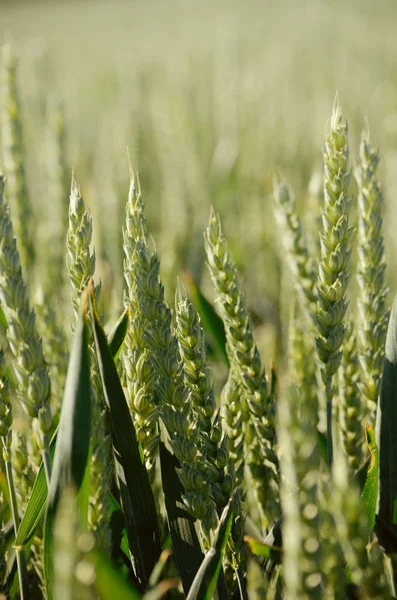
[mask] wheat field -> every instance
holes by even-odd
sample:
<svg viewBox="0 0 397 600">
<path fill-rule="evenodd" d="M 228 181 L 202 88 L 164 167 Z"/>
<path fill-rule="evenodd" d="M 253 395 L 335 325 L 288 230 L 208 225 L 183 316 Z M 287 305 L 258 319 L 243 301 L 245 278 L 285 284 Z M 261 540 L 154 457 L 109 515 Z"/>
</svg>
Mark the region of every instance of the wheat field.
<svg viewBox="0 0 397 600">
<path fill-rule="evenodd" d="M 397 86 L 394 80 L 396 4 L 390 0 L 304 1 L 191 2 L 15 1 L 0 0 L 0 433 L 0 597 L 66 600 L 96 598 L 217 600 L 393 599 L 397 591 L 397 321 L 396 294 Z"/>
</svg>

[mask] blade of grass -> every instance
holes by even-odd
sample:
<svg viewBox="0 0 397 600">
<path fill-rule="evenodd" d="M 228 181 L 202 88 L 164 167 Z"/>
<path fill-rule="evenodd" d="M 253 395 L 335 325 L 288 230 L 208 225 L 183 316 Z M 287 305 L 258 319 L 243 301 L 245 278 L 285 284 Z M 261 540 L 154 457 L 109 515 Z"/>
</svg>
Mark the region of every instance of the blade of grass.
<svg viewBox="0 0 397 600">
<path fill-rule="evenodd" d="M 206 554 L 204 560 L 197 573 L 186 600 L 212 600 L 216 591 L 218 578 L 221 571 L 223 554 L 230 534 L 233 520 L 233 495 L 224 509 L 214 539 L 213 545 Z"/>
<path fill-rule="evenodd" d="M 44 514 L 48 493 L 46 478 L 43 463 L 42 463 L 37 474 L 27 506 L 19 527 L 15 543 L 16 546 L 25 546 L 33 535 Z M 111 349 L 114 357 L 120 352 L 125 337 L 121 333 L 120 327 L 124 328 L 126 317 L 126 310 L 118 321 L 119 325 L 116 330 L 117 323 L 109 336 L 109 341 L 113 332 Z M 58 427 L 51 440 L 49 449 L 51 464 L 54 458 L 55 452 L 58 429 Z M 86 489 L 85 483 L 82 489 Z M 78 497 L 81 499 L 81 492 Z"/>
<path fill-rule="evenodd" d="M 63 490 L 72 486 L 79 492 L 83 482 L 89 451 L 91 418 L 90 371 L 88 340 L 88 329 L 85 316 L 81 311 L 76 329 L 70 357 L 55 452 L 53 471 L 50 484 L 44 524 L 43 542 L 44 548 L 44 577 L 47 599 L 52 600 L 53 596 L 53 563 L 54 525 L 61 495 Z"/>
<path fill-rule="evenodd" d="M 183 589 L 187 596 L 191 587 L 204 558 L 195 526 L 195 520 L 187 511 L 184 503 L 182 497 L 184 490 L 178 477 L 176 469 L 180 467 L 179 461 L 165 446 L 163 442 L 160 442 L 160 458 L 162 482 L 165 500 L 168 524 L 171 536 L 174 557 L 182 583 Z"/>
<path fill-rule="evenodd" d="M 156 509 L 155 503 L 141 448 L 137 440 L 135 430 L 114 361 L 104 332 L 95 309 L 93 295 L 90 295 L 90 309 L 94 327 L 95 344 L 99 368 L 106 402 L 109 408 L 110 424 L 116 464 L 116 470 L 120 488 L 122 506 L 125 518 L 129 544 L 133 557 L 132 563 L 135 575 L 143 585 L 147 585 L 152 571 L 161 553 L 161 548 Z"/>
<path fill-rule="evenodd" d="M 376 423 L 376 441 L 379 452 L 379 476 L 378 480 L 379 492 L 376 513 L 388 527 L 392 533 L 397 534 L 397 522 L 395 517 L 397 496 L 397 296 L 394 300 L 390 317 L 386 342 L 384 365 Z M 385 547 L 387 552 L 397 552 L 397 547 Z"/>
<path fill-rule="evenodd" d="M 267 544 L 250 536 L 245 536 L 244 540 L 247 544 L 252 554 L 259 559 L 270 559 L 277 564 L 282 564 L 282 549 L 276 546 Z M 259 564 L 262 562 L 258 559 Z"/>
<path fill-rule="evenodd" d="M 101 600 L 114 600 L 119 598 L 125 600 L 141 600 L 142 596 L 140 592 L 135 588 L 113 564 L 109 559 L 98 552 L 94 550 L 89 554 L 88 559 L 95 568 L 95 587 Z"/>
<path fill-rule="evenodd" d="M 44 514 L 48 492 L 44 464 L 42 463 L 37 474 L 32 490 L 30 498 L 18 530 L 15 542 L 15 546 L 24 547 L 33 535 Z M 54 434 L 50 443 L 50 457 L 52 463 L 55 453 L 58 428 Z"/>
<path fill-rule="evenodd" d="M 129 548 L 127 532 L 125 525 L 124 518 L 121 507 L 114 496 L 110 492 L 109 496 L 110 510 L 109 519 L 111 520 L 115 518 L 116 514 L 119 514 L 121 518 L 121 524 L 119 534 L 120 544 L 120 548 L 127 558 L 131 557 L 130 556 L 130 548 Z M 113 533 L 113 527 L 112 530 Z"/>
<path fill-rule="evenodd" d="M 364 487 L 362 494 L 362 498 L 367 511 L 370 531 L 372 531 L 375 525 L 375 518 L 378 493 L 378 482 L 379 460 L 379 454 L 376 442 L 374 429 L 366 422 L 365 434 L 368 447 L 370 451 L 370 462 Z"/>
<path fill-rule="evenodd" d="M 111 331 L 108 336 L 108 342 L 111 354 L 116 362 L 122 349 L 123 344 L 127 334 L 129 322 L 129 308 L 126 308 L 116 323 Z"/>
</svg>

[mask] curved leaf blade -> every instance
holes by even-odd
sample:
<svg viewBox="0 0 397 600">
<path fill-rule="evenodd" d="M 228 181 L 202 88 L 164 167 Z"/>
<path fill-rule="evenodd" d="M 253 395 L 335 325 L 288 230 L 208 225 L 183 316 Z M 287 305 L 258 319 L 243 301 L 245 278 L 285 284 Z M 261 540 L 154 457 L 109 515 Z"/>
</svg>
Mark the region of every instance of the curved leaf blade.
<svg viewBox="0 0 397 600">
<path fill-rule="evenodd" d="M 395 297 L 391 312 L 386 340 L 385 355 L 380 394 L 376 422 L 376 439 L 379 455 L 379 470 L 378 483 L 379 489 L 376 514 L 380 521 L 395 535 L 397 534 L 397 523 L 395 517 L 395 509 L 397 502 L 397 297 Z M 380 543 L 385 547 L 387 553 L 397 553 L 397 548 L 382 533 L 382 528 L 378 535 Z"/>
<path fill-rule="evenodd" d="M 101 600 L 114 600 L 118 598 L 125 600 L 141 600 L 142 596 L 140 592 L 133 586 L 113 564 L 108 558 L 102 555 L 97 551 L 93 551 L 88 558 L 95 568 L 96 575 L 95 578 L 95 587 Z"/>
<path fill-rule="evenodd" d="M 19 527 L 15 545 L 21 547 L 26 545 L 33 535 L 44 514 L 48 493 L 46 478 L 43 463 L 42 463 L 37 474 L 27 506 Z M 120 318 L 118 322 L 119 326 L 116 324 L 108 338 L 111 342 L 111 336 L 113 332 L 113 343 L 111 343 L 111 348 L 114 358 L 120 352 L 124 339 L 121 332 L 125 326 L 126 314 L 126 310 Z M 50 443 L 50 459 L 52 464 L 55 453 L 57 435 L 59 426 L 53 436 Z M 120 323 L 122 320 L 122 330 Z"/>
<path fill-rule="evenodd" d="M 69 363 L 57 439 L 53 468 L 48 495 L 48 499 L 45 516 L 43 541 L 44 545 L 44 576 L 47 596 L 48 600 L 53 600 L 53 566 L 54 524 L 62 491 L 73 486 L 78 494 L 83 481 L 89 452 L 91 417 L 91 393 L 89 353 L 88 344 L 88 329 L 84 314 L 80 314 L 74 337 Z"/>
<path fill-rule="evenodd" d="M 146 586 L 149 581 L 151 573 L 161 553 L 160 539 L 155 502 L 143 458 L 142 451 L 138 443 L 134 427 L 114 361 L 104 332 L 93 304 L 94 300 L 90 295 L 90 307 L 93 324 L 95 344 L 99 368 L 106 402 L 109 408 L 110 426 L 114 451 L 117 475 L 120 487 L 121 501 L 126 523 L 129 546 L 133 556 L 132 563 L 137 580 Z"/>
<path fill-rule="evenodd" d="M 233 495 L 223 511 L 215 537 L 213 546 L 206 554 L 203 562 L 194 580 L 186 600 L 211 600 L 214 596 L 216 589 L 218 578 L 221 571 L 223 554 L 230 534 L 233 520 Z"/>
<path fill-rule="evenodd" d="M 261 559 L 269 559 L 278 564 L 282 564 L 282 548 L 272 545 L 265 544 L 265 543 L 250 536 L 245 536 L 244 539 L 248 546 L 252 554 Z"/>
<path fill-rule="evenodd" d="M 378 482 L 379 460 L 379 453 L 375 437 L 375 432 L 372 426 L 367 422 L 365 432 L 367 444 L 370 452 L 370 463 L 368 469 L 363 491 L 361 495 L 365 505 L 367 513 L 370 531 L 372 531 L 375 525 L 375 518 L 378 493 Z"/>
<path fill-rule="evenodd" d="M 116 323 L 111 331 L 108 336 L 108 342 L 111 354 L 116 362 L 120 354 L 127 334 L 129 322 L 129 318 L 130 314 L 129 308 L 126 308 Z"/>
<path fill-rule="evenodd" d="M 178 477 L 176 469 L 180 467 L 178 459 L 167 449 L 162 441 L 160 443 L 160 458 L 162 482 L 168 523 L 171 536 L 174 557 L 182 583 L 183 589 L 187 596 L 204 558 L 195 526 L 195 520 L 188 512 L 182 499 L 183 489 L 182 485 Z"/>
<path fill-rule="evenodd" d="M 30 498 L 18 530 L 15 544 L 18 548 L 26 545 L 33 535 L 44 514 L 48 493 L 46 478 L 43 463 L 42 463 L 37 474 L 32 490 Z M 58 427 L 51 440 L 49 449 L 51 464 L 53 463 L 55 452 L 58 429 Z"/>
</svg>

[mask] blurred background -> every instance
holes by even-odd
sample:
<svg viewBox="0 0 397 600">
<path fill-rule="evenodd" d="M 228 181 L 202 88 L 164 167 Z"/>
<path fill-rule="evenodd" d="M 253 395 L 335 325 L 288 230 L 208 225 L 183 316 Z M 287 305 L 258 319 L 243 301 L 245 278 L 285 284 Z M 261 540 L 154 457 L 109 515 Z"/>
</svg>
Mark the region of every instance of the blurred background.
<svg viewBox="0 0 397 600">
<path fill-rule="evenodd" d="M 46 288 L 56 287 L 57 274 L 51 269 L 49 248 L 64 232 L 59 224 L 60 209 L 53 196 L 54 151 L 53 142 L 61 126 L 68 188 L 72 171 L 92 212 L 99 273 L 103 283 L 103 301 L 109 318 L 118 313 L 122 304 L 122 228 L 129 182 L 128 151 L 133 168 L 138 171 L 147 210 L 150 231 L 161 258 L 162 274 L 169 300 L 172 304 L 178 277 L 186 268 L 212 301 L 212 291 L 205 265 L 203 238 L 211 203 L 219 212 L 244 284 L 266 363 L 279 353 L 280 329 L 290 300 L 291 276 L 280 260 L 282 249 L 272 210 L 272 184 L 275 174 L 291 184 L 308 228 L 316 234 L 321 197 L 322 151 L 325 129 L 336 91 L 349 124 L 352 168 L 357 155 L 361 132 L 368 120 L 372 137 L 381 150 L 380 176 L 385 190 L 388 273 L 392 287 L 397 248 L 397 116 L 396 41 L 397 3 L 393 0 L 255 0 L 216 2 L 189 0 L 106 1 L 0 0 L 0 41 L 11 41 L 18 58 L 18 85 L 23 117 L 26 163 L 38 252 L 35 283 Z"/>
</svg>

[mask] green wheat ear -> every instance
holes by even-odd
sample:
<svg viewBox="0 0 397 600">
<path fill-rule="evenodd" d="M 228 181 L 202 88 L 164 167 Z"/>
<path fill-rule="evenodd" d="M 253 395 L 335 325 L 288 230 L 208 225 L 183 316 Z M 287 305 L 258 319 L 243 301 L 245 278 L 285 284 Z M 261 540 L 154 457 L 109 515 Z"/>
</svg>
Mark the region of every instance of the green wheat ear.
<svg viewBox="0 0 397 600">
<path fill-rule="evenodd" d="M 382 212 L 384 201 L 380 185 L 376 174 L 380 158 L 378 150 L 372 143 L 368 131 L 363 131 L 360 147 L 360 160 L 354 172 L 358 187 L 358 280 L 360 292 L 358 297 L 360 349 L 359 356 L 362 368 L 362 372 L 360 380 L 362 391 L 370 403 L 370 408 L 373 414 L 378 400 L 384 355 L 384 350 L 388 319 L 388 313 L 384 306 L 388 290 L 385 279 L 386 262 L 384 249 Z"/>
<path fill-rule="evenodd" d="M 364 423 L 364 415 L 362 399 L 358 384 L 360 375 L 357 348 L 357 337 L 351 322 L 347 326 L 346 339 L 342 351 L 342 363 L 339 372 L 339 422 L 342 434 L 343 444 L 349 465 L 354 472 L 362 464 L 362 454 Z"/>
<path fill-rule="evenodd" d="M 170 437 L 170 444 L 181 465 L 177 472 L 184 489 L 183 499 L 191 515 L 200 522 L 204 545 L 210 544 L 210 532 L 215 529 L 217 520 L 215 503 L 211 497 L 211 473 L 199 448 L 199 420 L 192 409 L 191 395 L 185 384 L 183 362 L 179 353 L 178 340 L 171 330 L 172 318 L 171 311 L 164 298 L 164 288 L 159 275 L 159 259 L 149 246 L 143 200 L 136 178 L 131 174 L 124 241 L 125 261 L 124 272 L 128 288 L 126 299 L 131 314 L 130 327 L 127 337 L 127 352 L 125 356 L 125 365 L 131 410 L 137 425 L 137 433 L 143 447 L 146 463 L 153 474 L 158 442 L 157 422 L 160 415 Z"/>
<path fill-rule="evenodd" d="M 266 490 L 265 497 L 257 503 L 260 507 L 262 524 L 266 527 L 270 507 L 275 508 L 278 501 L 278 460 L 275 450 L 274 403 L 270 393 L 266 376 L 257 345 L 254 340 L 252 323 L 247 311 L 243 294 L 238 279 L 236 267 L 230 257 L 226 240 L 222 230 L 219 215 L 211 208 L 209 225 L 205 233 L 205 244 L 209 268 L 216 292 L 222 317 L 225 325 L 227 341 L 227 347 L 232 369 L 237 378 L 238 385 L 242 395 L 242 413 L 244 421 L 245 455 L 246 464 L 251 463 L 250 472 L 253 485 L 258 493 L 262 490 Z"/>
<path fill-rule="evenodd" d="M 317 336 L 316 341 L 317 352 L 322 365 L 322 377 L 325 384 L 327 404 L 327 430 L 329 463 L 332 464 L 332 428 L 333 376 L 337 371 L 341 363 L 341 347 L 345 337 L 345 329 L 344 320 L 347 308 L 346 294 L 349 275 L 348 268 L 351 251 L 351 242 L 355 230 L 349 226 L 349 215 L 352 201 L 348 194 L 350 175 L 348 166 L 349 152 L 346 121 L 342 116 L 340 105 L 336 97 L 331 118 L 330 131 L 326 136 L 324 156 L 324 204 L 322 219 L 321 247 L 317 287 L 318 297 L 316 317 Z"/>
<path fill-rule="evenodd" d="M 27 289 L 23 278 L 16 241 L 14 236 L 9 207 L 5 198 L 5 179 L 0 172 L 0 227 L 2 235 L 0 241 L 0 296 L 2 307 L 8 323 L 7 337 L 10 348 L 14 356 L 13 366 L 17 380 L 18 394 L 18 399 L 25 412 L 32 418 L 37 419 L 39 424 L 41 439 L 37 441 L 37 446 L 42 449 L 49 480 L 50 468 L 48 451 L 49 441 L 48 437 L 52 426 L 52 419 L 49 401 L 50 397 L 50 382 L 48 370 L 43 354 L 42 341 L 37 332 L 35 311 L 30 306 Z"/>
<path fill-rule="evenodd" d="M 281 499 L 284 517 L 283 528 L 283 559 L 285 590 L 285 599 L 292 600 L 297 598 L 308 599 L 323 598 L 323 574 L 324 548 L 319 537 L 319 533 L 322 517 L 319 505 L 319 472 L 320 458 L 318 449 L 316 424 L 318 409 L 317 398 L 309 399 L 292 388 L 282 392 L 280 396 L 278 436 L 282 453 L 280 458 L 282 478 L 281 491 Z"/>
<path fill-rule="evenodd" d="M 109 522 L 110 507 L 108 489 L 113 473 L 112 445 L 107 423 L 105 401 L 99 371 L 97 356 L 91 343 L 90 348 L 91 355 L 92 405 L 92 429 L 90 475 L 90 497 L 88 519 L 90 527 L 94 532 L 99 547 L 105 551 L 109 551 L 111 534 Z M 95 250 L 91 249 L 92 241 L 92 221 L 90 212 L 86 207 L 78 185 L 73 176 L 71 187 L 69 210 L 69 224 L 67 234 L 67 267 L 72 290 L 72 301 L 76 321 L 79 314 L 82 293 L 92 279 L 95 273 Z M 95 285 L 94 290 L 95 300 L 99 300 L 101 289 L 101 285 Z M 74 331 L 74 322 L 71 327 Z"/>
<path fill-rule="evenodd" d="M 30 280 L 31 272 L 35 262 L 35 246 L 33 242 L 34 219 L 26 181 L 24 148 L 21 113 L 17 85 L 17 60 L 11 45 L 7 43 L 3 46 L 1 56 L 1 72 L 0 79 L 1 101 L 1 123 L 4 165 L 8 181 L 8 199 L 13 212 L 16 236 L 18 240 L 21 263 L 25 272 L 25 276 Z"/>
<path fill-rule="evenodd" d="M 304 235 L 301 220 L 297 212 L 295 200 L 291 188 L 285 184 L 275 181 L 273 189 L 273 194 L 275 202 L 275 214 L 277 222 L 283 234 L 283 241 L 288 254 L 289 261 L 294 275 L 297 289 L 301 298 L 304 311 L 310 320 L 315 318 L 317 297 L 316 290 L 316 275 L 314 262 L 310 255 Z"/>
</svg>

